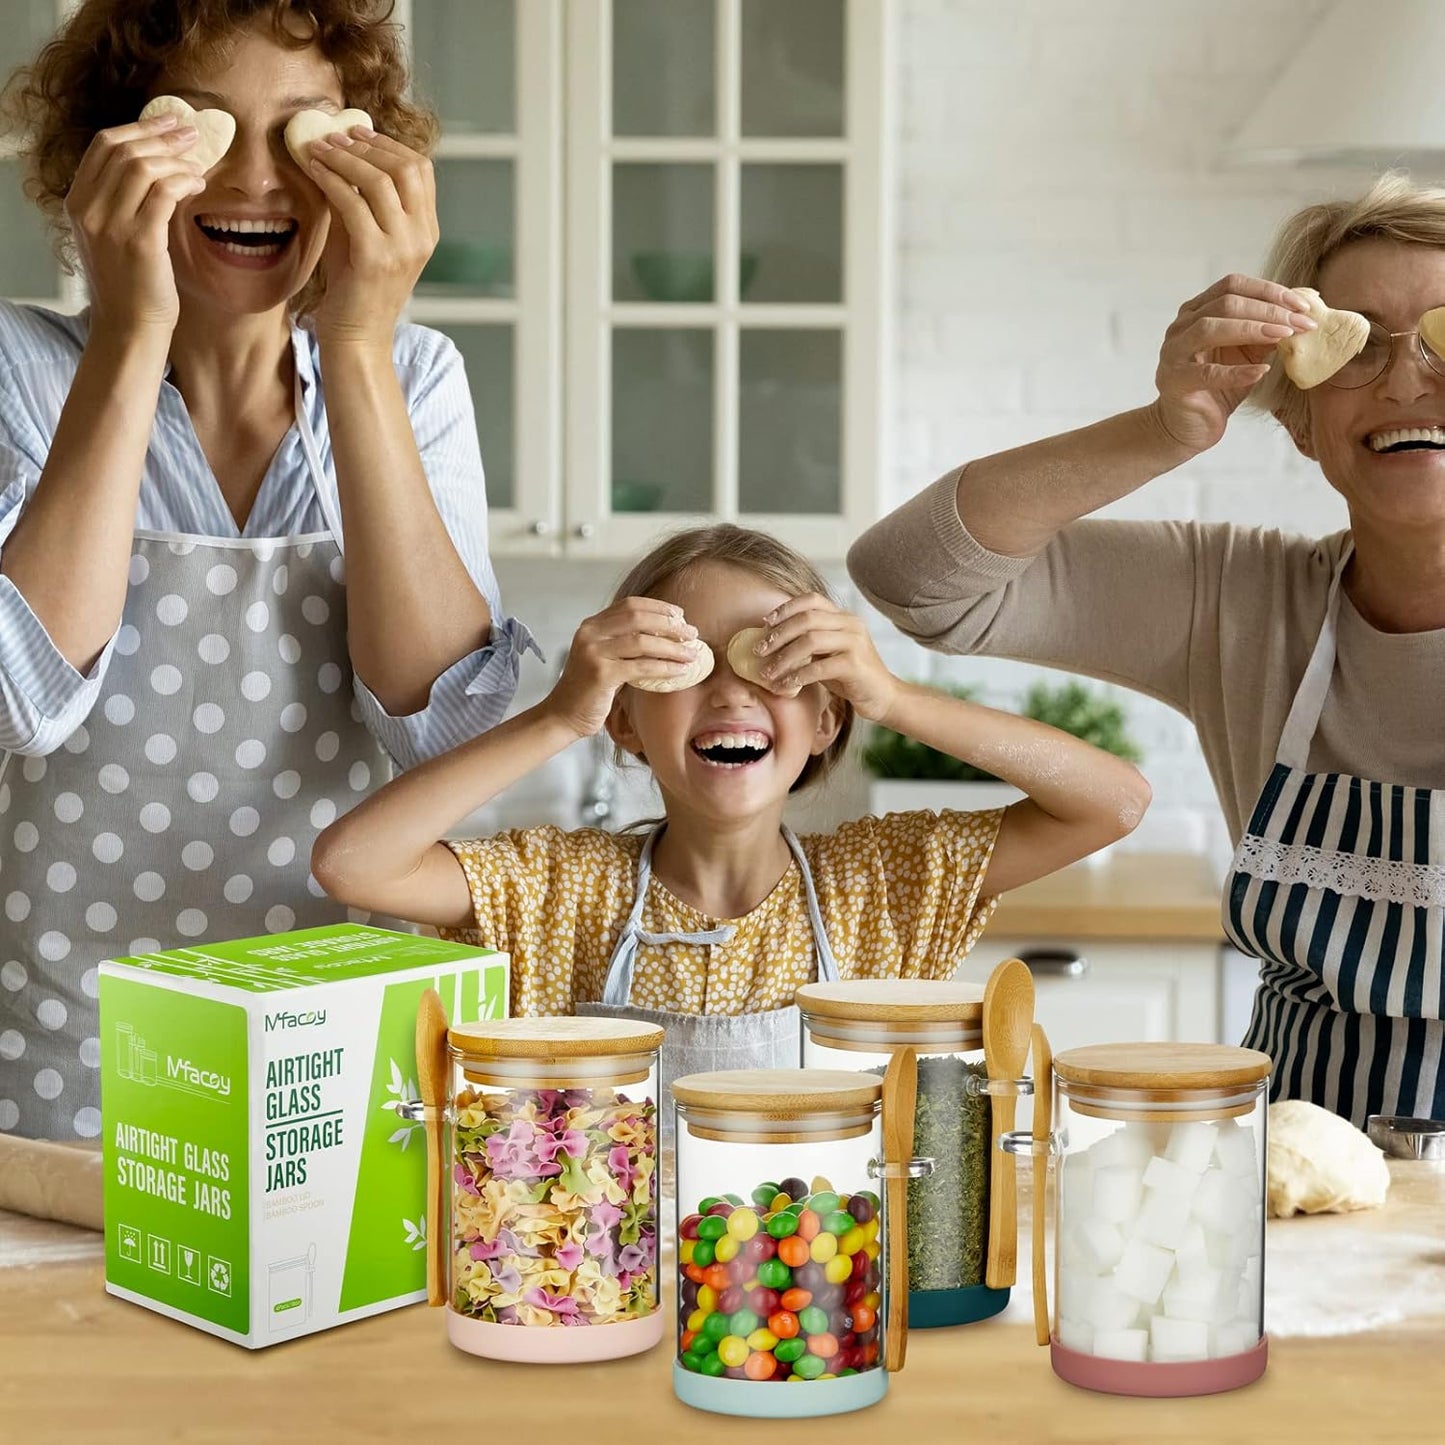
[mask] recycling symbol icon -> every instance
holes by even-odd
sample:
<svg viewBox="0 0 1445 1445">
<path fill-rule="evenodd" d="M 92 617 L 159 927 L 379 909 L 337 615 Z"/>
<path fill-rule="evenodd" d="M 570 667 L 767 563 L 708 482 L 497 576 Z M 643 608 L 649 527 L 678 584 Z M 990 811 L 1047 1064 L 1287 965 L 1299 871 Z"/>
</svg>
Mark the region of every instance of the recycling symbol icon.
<svg viewBox="0 0 1445 1445">
<path fill-rule="evenodd" d="M 211 1257 L 209 1261 L 208 1282 L 210 1290 L 219 1294 L 226 1295 L 231 1294 L 231 1268 L 229 1262 L 225 1260 Z"/>
</svg>

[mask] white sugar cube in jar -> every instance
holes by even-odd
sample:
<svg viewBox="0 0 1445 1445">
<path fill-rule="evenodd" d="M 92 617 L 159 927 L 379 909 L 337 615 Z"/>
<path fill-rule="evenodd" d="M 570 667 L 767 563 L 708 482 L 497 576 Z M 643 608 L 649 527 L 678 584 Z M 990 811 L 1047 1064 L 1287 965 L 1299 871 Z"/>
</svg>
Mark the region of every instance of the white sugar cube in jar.
<svg viewBox="0 0 1445 1445">
<path fill-rule="evenodd" d="M 1123 1394 L 1186 1395 L 1237 1388 L 1259 1377 L 1268 1359 L 1263 1329 L 1264 1173 L 1269 1058 L 1256 1051 L 1216 1045 L 1142 1043 L 1094 1046 L 1065 1051 L 1054 1059 L 1058 1095 L 1056 1136 L 1062 1147 L 1055 1226 L 1057 1298 L 1052 1339 L 1052 1363 L 1060 1377 L 1086 1388 Z"/>
</svg>

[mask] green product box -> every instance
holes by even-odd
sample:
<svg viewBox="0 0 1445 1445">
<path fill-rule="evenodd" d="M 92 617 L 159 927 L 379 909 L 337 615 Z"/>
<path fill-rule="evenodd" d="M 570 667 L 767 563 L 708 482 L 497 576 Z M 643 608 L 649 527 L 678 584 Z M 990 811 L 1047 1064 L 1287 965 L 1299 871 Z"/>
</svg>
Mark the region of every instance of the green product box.
<svg viewBox="0 0 1445 1445">
<path fill-rule="evenodd" d="M 396 1113 L 396 1104 L 416 1099 L 415 1020 L 422 993 L 436 987 L 453 1023 L 508 1016 L 509 959 L 502 953 L 350 923 L 106 961 L 99 966 L 107 1291 L 251 1349 L 277 1343 L 425 1298 L 426 1130 Z"/>
</svg>

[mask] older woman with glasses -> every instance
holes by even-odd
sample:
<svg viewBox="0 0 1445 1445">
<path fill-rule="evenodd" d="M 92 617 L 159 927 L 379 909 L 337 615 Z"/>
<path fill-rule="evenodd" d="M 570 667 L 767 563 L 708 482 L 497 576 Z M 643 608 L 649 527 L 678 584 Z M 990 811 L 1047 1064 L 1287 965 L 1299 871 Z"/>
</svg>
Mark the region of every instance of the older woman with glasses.
<svg viewBox="0 0 1445 1445">
<path fill-rule="evenodd" d="M 1445 1117 L 1445 724 L 1445 360 L 1437 350 L 1445 304 L 1445 189 L 1422 189 L 1392 173 L 1357 200 L 1308 207 L 1284 224 L 1263 280 L 1230 275 L 1184 305 L 1164 337 L 1152 403 L 1082 429 L 966 463 L 871 529 L 851 549 L 849 568 L 864 593 L 910 635 L 939 650 L 1013 657 L 1082 672 L 1139 689 L 1177 708 L 1194 722 L 1237 848 L 1223 890 L 1225 928 L 1235 944 L 1261 960 L 1261 981 L 1245 1042 L 1274 1057 L 1272 1096 L 1310 1099 L 1362 1125 L 1371 1112 Z M 1092 513 L 1216 444 L 1242 402 L 1270 411 L 1348 504 L 1349 530 L 1321 539 L 1218 523 L 1090 520 Z M 1302 287 L 1314 288 L 1332 310 L 1357 313 L 1354 338 L 1323 384 L 1297 389 L 1274 357 L 1318 332 Z"/>
</svg>

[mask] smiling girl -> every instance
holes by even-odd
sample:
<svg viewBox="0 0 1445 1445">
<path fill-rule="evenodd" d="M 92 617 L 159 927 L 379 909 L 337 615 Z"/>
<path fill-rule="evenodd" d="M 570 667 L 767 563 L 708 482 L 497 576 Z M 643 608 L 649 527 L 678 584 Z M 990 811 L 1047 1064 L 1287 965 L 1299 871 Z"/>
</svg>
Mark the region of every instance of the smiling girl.
<svg viewBox="0 0 1445 1445">
<path fill-rule="evenodd" d="M 0 1130 L 60 1137 L 98 1133 L 97 961 L 173 945 L 333 922 L 345 916 L 306 873 L 316 832 L 389 774 L 484 730 L 507 709 L 527 632 L 503 617 L 486 547 L 485 491 L 470 396 L 457 349 L 441 334 L 397 321 L 438 234 L 430 161 L 436 120 L 408 101 L 398 34 L 369 0 L 85 0 L 9 92 L 28 167 L 27 186 L 86 279 L 91 304 L 75 316 L 0 302 L 0 1115 Z M 313 146 L 303 169 L 285 148 L 283 128 L 299 109 L 365 108 L 377 125 Z M 194 126 L 138 116 L 160 94 L 235 118 L 231 147 L 203 174 Z"/>
<path fill-rule="evenodd" d="M 438 925 L 446 934 L 511 952 L 514 1013 L 636 1012 L 665 1024 L 664 1078 L 701 1068 L 797 1064 L 793 990 L 816 977 L 949 978 L 983 929 L 997 895 L 1065 865 L 1129 832 L 1147 807 L 1149 788 L 1133 766 L 1043 725 L 901 682 L 884 667 L 861 620 L 835 606 L 815 569 L 786 547 L 761 533 L 723 524 L 676 534 L 642 559 L 622 582 L 610 607 L 580 625 L 561 676 L 548 698 L 482 736 L 394 781 L 323 832 L 313 854 L 313 872 L 338 900 Z M 885 724 L 1007 779 L 1030 796 L 1002 812 L 908 812 L 847 822 L 831 833 L 796 838 L 782 823 L 788 794 L 821 778 L 843 752 L 855 716 Z M 455 843 L 439 841 L 458 821 L 574 742 L 606 728 L 617 747 L 648 764 L 663 796 L 666 820 L 645 834 L 533 827 Z M 749 627 L 760 627 L 764 683 L 747 682 L 728 663 L 728 641 Z M 687 675 L 700 640 L 715 660 L 705 679 L 670 692 L 650 688 Z"/>
</svg>

